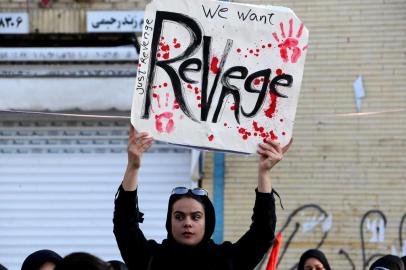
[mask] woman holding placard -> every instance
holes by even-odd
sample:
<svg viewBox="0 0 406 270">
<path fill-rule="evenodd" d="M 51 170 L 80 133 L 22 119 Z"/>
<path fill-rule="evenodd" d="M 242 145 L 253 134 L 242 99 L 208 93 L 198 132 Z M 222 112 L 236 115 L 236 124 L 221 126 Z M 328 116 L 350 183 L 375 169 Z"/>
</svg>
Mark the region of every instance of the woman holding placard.
<svg viewBox="0 0 406 270">
<path fill-rule="evenodd" d="M 138 184 L 138 174 L 143 153 L 152 145 L 153 139 L 145 132 L 139 133 L 131 126 L 128 145 L 128 162 L 123 181 L 116 195 L 114 218 L 114 233 L 123 258 L 130 270 L 151 269 L 253 269 L 260 261 L 272 244 L 276 224 L 275 203 L 269 170 L 281 160 L 291 143 L 282 148 L 278 143 L 269 139 L 258 145 L 258 183 L 251 227 L 236 243 L 225 242 L 221 244 L 216 244 L 210 239 L 214 230 L 215 222 L 215 214 L 213 205 L 207 195 L 207 191 L 200 188 L 190 189 L 183 187 L 174 188 L 169 199 L 166 226 L 168 237 L 160 244 L 153 240 L 147 240 L 138 224 L 143 221 L 143 215 L 138 208 L 137 190 Z"/>
</svg>

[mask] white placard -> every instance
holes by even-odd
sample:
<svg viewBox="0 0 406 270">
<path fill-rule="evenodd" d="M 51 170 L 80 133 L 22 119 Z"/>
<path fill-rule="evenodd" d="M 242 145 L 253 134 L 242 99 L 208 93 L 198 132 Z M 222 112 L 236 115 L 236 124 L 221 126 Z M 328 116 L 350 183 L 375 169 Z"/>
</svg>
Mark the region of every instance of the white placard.
<svg viewBox="0 0 406 270">
<path fill-rule="evenodd" d="M 136 86 L 135 87 L 131 121 L 137 130 L 149 132 L 155 139 L 183 145 L 216 150 L 246 153 L 255 153 L 258 143 L 269 137 L 285 146 L 291 139 L 308 45 L 308 31 L 292 10 L 282 7 L 246 5 L 226 2 L 203 0 L 154 0 L 146 9 Z"/>
<path fill-rule="evenodd" d="M 144 11 L 87 11 L 87 32 L 141 32 L 143 24 L 144 18 Z"/>
<path fill-rule="evenodd" d="M 28 14 L 26 13 L 0 13 L 0 34 L 24 34 L 29 33 L 29 25 Z"/>
</svg>

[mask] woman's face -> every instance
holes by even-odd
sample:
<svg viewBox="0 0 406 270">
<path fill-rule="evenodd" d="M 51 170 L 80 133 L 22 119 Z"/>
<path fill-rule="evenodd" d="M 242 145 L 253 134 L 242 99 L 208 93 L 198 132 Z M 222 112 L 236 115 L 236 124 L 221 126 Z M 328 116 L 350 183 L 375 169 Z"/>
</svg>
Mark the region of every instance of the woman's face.
<svg viewBox="0 0 406 270">
<path fill-rule="evenodd" d="M 205 228 L 205 214 L 204 209 L 202 204 L 194 199 L 190 198 L 182 198 L 177 201 L 173 204 L 171 216 L 172 235 L 177 242 L 184 245 L 194 246 L 201 242 L 204 236 Z"/>
<path fill-rule="evenodd" d="M 318 259 L 314 258 L 308 258 L 305 262 L 304 266 L 304 270 L 323 270 L 325 269 L 323 265 Z"/>
<path fill-rule="evenodd" d="M 47 262 L 45 263 L 41 266 L 39 270 L 53 270 L 55 268 L 55 264 L 52 262 Z"/>
</svg>

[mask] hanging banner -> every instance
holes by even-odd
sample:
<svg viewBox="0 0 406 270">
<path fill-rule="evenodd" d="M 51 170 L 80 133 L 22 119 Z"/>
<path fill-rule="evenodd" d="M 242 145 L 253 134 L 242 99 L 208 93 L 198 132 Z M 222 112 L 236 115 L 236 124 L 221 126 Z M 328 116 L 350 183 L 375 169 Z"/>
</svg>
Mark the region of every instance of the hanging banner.
<svg viewBox="0 0 406 270">
<path fill-rule="evenodd" d="M 267 137 L 286 145 L 291 139 L 308 45 L 308 31 L 304 25 L 290 9 L 282 7 L 248 5 L 216 1 L 194 0 L 154 0 L 146 8 L 131 119 L 133 125 L 140 131 L 148 131 L 155 139 L 177 144 L 215 150 L 245 153 L 256 153 L 257 145 Z"/>
</svg>

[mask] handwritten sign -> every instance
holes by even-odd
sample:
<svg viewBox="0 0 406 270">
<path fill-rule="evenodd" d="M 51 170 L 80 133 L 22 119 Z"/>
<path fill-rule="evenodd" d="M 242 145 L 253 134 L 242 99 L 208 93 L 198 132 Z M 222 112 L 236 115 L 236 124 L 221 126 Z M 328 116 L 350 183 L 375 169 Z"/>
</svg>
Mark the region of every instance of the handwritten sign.
<svg viewBox="0 0 406 270">
<path fill-rule="evenodd" d="M 0 34 L 22 34 L 29 33 L 29 27 L 28 14 L 26 13 L 0 13 Z"/>
<path fill-rule="evenodd" d="M 246 153 L 255 153 L 258 143 L 269 137 L 285 146 L 291 139 L 308 45 L 308 31 L 304 25 L 290 9 L 282 7 L 264 7 L 215 1 L 199 0 L 154 0 L 146 9 L 141 45 L 141 49 L 131 117 L 132 124 L 139 130 L 151 132 L 155 139 L 183 145 L 216 150 Z"/>
<path fill-rule="evenodd" d="M 143 24 L 144 16 L 144 11 L 87 11 L 87 32 L 141 32 Z"/>
</svg>

